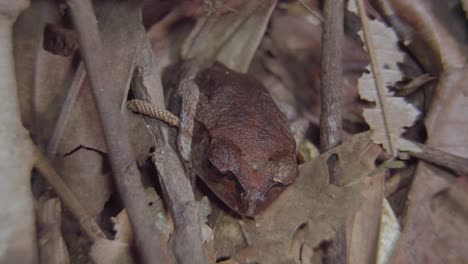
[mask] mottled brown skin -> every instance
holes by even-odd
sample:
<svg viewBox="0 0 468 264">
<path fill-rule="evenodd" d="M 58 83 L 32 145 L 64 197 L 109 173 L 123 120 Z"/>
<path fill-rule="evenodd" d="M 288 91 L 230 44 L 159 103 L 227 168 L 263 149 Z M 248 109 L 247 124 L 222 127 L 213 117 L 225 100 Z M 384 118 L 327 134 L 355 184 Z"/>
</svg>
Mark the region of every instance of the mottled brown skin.
<svg viewBox="0 0 468 264">
<path fill-rule="evenodd" d="M 212 67 L 198 74 L 196 80 L 200 90 L 200 98 L 197 109 L 195 130 L 192 145 L 192 162 L 194 170 L 197 174 L 219 198 L 235 211 L 242 215 L 252 216 L 264 209 L 285 187 L 293 182 L 298 174 L 295 142 L 286 120 L 263 85 L 250 75 L 238 73 L 231 70 L 219 63 L 215 63 Z"/>
</svg>

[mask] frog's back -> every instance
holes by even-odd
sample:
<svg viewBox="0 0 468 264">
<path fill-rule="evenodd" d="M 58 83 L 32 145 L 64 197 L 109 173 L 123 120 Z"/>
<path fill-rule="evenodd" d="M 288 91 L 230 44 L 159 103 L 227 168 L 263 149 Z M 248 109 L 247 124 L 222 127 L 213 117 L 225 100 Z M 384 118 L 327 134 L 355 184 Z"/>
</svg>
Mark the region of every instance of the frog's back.
<svg viewBox="0 0 468 264">
<path fill-rule="evenodd" d="M 231 141 L 242 149 L 244 154 L 249 153 L 247 156 L 263 159 L 265 155 L 271 155 L 271 152 L 286 151 L 295 156 L 295 143 L 284 116 L 274 102 L 271 96 L 259 81 L 249 75 L 235 72 L 216 62 L 211 68 L 204 71 L 197 79 L 203 99 L 203 105 L 199 105 L 202 122 L 208 129 L 211 136 L 215 138 L 219 137 Z"/>
</svg>

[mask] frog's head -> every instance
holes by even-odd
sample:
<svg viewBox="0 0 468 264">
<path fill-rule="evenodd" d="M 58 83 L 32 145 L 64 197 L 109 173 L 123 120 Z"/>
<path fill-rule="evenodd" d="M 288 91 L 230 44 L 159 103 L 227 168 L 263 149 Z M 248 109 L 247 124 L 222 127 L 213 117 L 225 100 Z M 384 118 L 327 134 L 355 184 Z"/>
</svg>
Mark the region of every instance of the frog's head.
<svg viewBox="0 0 468 264">
<path fill-rule="evenodd" d="M 235 193 L 233 193 L 232 188 L 225 188 L 224 193 L 217 193 L 228 205 L 241 215 L 252 216 L 264 209 L 269 203 L 273 201 L 286 186 L 292 183 L 298 174 L 298 168 L 296 156 L 286 151 L 278 151 L 265 158 L 252 156 L 243 156 L 240 150 L 233 144 L 228 141 L 213 140 L 208 149 L 206 158 L 215 169 L 222 175 L 219 179 L 222 185 L 235 184 Z M 236 196 L 235 199 L 231 196 Z M 230 182 L 226 181 L 228 178 Z"/>
</svg>

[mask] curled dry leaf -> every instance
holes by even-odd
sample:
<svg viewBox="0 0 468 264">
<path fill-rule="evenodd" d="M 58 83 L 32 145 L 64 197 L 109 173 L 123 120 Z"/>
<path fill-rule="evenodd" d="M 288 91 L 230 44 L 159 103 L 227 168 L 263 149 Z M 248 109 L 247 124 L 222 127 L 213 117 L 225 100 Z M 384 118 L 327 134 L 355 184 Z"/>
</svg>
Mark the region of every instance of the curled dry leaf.
<svg viewBox="0 0 468 264">
<path fill-rule="evenodd" d="M 370 73 L 364 74 L 358 81 L 358 87 L 361 98 L 376 103 L 376 107 L 371 109 L 365 109 L 363 115 L 369 125 L 373 131 L 372 139 L 377 143 L 382 145 L 390 154 L 395 155 L 400 147 L 398 139 L 404 131 L 404 127 L 409 127 L 415 122 L 419 114 L 418 110 L 402 98 L 394 97 L 392 92 L 390 92 L 386 86 L 394 84 L 402 79 L 402 75 L 398 68 L 397 64 L 403 61 L 403 54 L 399 49 L 397 45 L 398 38 L 392 29 L 388 28 L 382 22 L 376 21 L 369 21 L 363 10 L 362 0 L 356 2 L 361 3 L 359 9 L 363 28 L 363 32 L 367 50 L 371 58 Z M 352 3 L 355 1 L 350 1 L 349 8 L 353 11 Z"/>
<path fill-rule="evenodd" d="M 437 76 L 444 70 L 463 67 L 466 62 L 467 46 L 466 21 L 459 9 L 460 5 L 450 5 L 448 1 L 428 0 L 415 0 L 411 1 L 399 0 L 377 0 L 377 2 L 387 18 L 399 35 L 403 42 L 408 48 L 425 70 L 433 75 Z"/>
</svg>

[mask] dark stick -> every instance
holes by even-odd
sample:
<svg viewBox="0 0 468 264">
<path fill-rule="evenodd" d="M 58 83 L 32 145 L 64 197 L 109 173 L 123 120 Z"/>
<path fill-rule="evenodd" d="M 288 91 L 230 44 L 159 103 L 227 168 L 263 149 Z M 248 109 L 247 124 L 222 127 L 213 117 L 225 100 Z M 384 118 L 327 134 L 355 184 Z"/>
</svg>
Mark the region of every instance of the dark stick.
<svg viewBox="0 0 468 264">
<path fill-rule="evenodd" d="M 81 54 L 87 71 L 102 124 L 114 177 L 121 198 L 128 212 L 135 234 L 135 241 L 143 263 L 171 263 L 171 259 L 159 239 L 162 236 L 153 223 L 153 219 L 147 207 L 140 173 L 137 167 L 133 150 L 129 140 L 128 134 L 120 113 L 121 101 L 108 97 L 109 86 L 113 83 L 110 73 L 112 58 L 103 58 L 103 49 L 97 25 L 97 21 L 90 0 L 67 0 L 76 29 L 78 33 Z"/>
<path fill-rule="evenodd" d="M 412 141 L 412 143 L 418 145 L 416 146 L 422 150 L 419 152 L 411 151 L 407 152 L 412 156 L 419 159 L 447 168 L 451 170 L 460 176 L 468 176 L 468 159 L 448 153 L 438 149 L 433 148 L 429 146 Z"/>
<path fill-rule="evenodd" d="M 335 147 L 341 143 L 342 123 L 342 105 L 341 101 L 342 73 L 342 47 L 344 31 L 344 5 L 343 0 L 335 0 L 337 1 L 326 0 L 324 7 L 324 21 L 322 39 L 322 53 L 321 76 L 321 104 L 320 127 L 320 150 L 323 153 Z M 334 179 L 332 183 L 338 183 L 339 179 L 339 175 L 329 175 Z"/>
<path fill-rule="evenodd" d="M 321 99 L 320 132 L 320 150 L 323 153 L 337 146 L 341 143 L 342 125 L 342 104 L 341 100 L 342 90 L 342 47 L 344 35 L 344 0 L 326 0 L 324 3 L 324 16 L 322 40 L 321 77 L 321 89 L 320 87 Z M 330 246 L 325 258 L 325 262 L 330 263 L 347 263 L 345 226 L 344 225 L 338 229 L 335 239 Z M 335 184 L 339 184 L 341 176 L 338 158 L 336 155 L 332 155 L 327 162 L 329 174 L 330 183 Z"/>
</svg>

